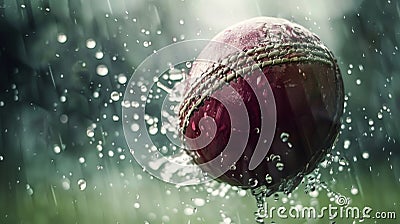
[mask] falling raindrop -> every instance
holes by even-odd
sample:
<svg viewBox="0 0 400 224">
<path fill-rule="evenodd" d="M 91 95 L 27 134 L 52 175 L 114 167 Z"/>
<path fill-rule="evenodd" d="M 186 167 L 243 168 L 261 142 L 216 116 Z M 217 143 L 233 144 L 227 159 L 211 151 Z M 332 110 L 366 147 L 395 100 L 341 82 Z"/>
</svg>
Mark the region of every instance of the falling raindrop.
<svg viewBox="0 0 400 224">
<path fill-rule="evenodd" d="M 344 149 L 348 149 L 350 147 L 351 141 L 347 139 L 344 141 Z"/>
<path fill-rule="evenodd" d="M 195 212 L 196 214 L 196 208 L 195 208 L 188 207 L 184 209 L 184 214 L 188 216 L 190 216 L 194 214 Z"/>
<path fill-rule="evenodd" d="M 265 179 L 268 184 L 271 184 L 273 179 L 272 180 L 272 176 L 270 174 L 266 174 L 266 175 Z"/>
<path fill-rule="evenodd" d="M 283 142 L 287 142 L 289 138 L 290 135 L 288 134 L 290 133 L 282 132 L 280 136 L 280 137 L 282 141 Z"/>
<path fill-rule="evenodd" d="M 205 204 L 205 200 L 201 198 L 196 198 L 192 199 L 195 206 L 200 207 L 204 206 Z"/>
<path fill-rule="evenodd" d="M 277 162 L 276 165 L 277 170 L 282 171 L 283 171 L 284 167 L 284 164 L 281 162 Z"/>
<path fill-rule="evenodd" d="M 153 125 L 149 127 L 149 134 L 153 135 L 157 134 L 158 130 L 157 126 Z"/>
<path fill-rule="evenodd" d="M 352 187 L 351 190 L 351 194 L 356 195 L 358 194 L 358 189 L 356 187 Z"/>
<path fill-rule="evenodd" d="M 106 66 L 102 64 L 101 64 L 99 65 L 98 65 L 96 69 L 96 73 L 100 76 L 106 76 L 108 74 L 108 70 L 107 66 Z"/>
<path fill-rule="evenodd" d="M 118 101 L 120 98 L 120 94 L 118 92 L 114 91 L 111 93 L 111 99 L 114 101 Z"/>
<path fill-rule="evenodd" d="M 309 192 L 310 197 L 317 198 L 319 194 L 319 191 L 318 190 L 314 190 Z"/>
<path fill-rule="evenodd" d="M 113 115 L 112 118 L 113 121 L 119 121 L 119 116 L 115 115 Z"/>
<path fill-rule="evenodd" d="M 64 102 L 68 101 L 67 100 L 66 96 L 60 96 L 60 102 L 64 103 Z"/>
<path fill-rule="evenodd" d="M 57 41 L 60 43 L 65 43 L 67 40 L 67 36 L 63 33 L 59 33 L 57 37 Z"/>
<path fill-rule="evenodd" d="M 58 145 L 54 145 L 53 149 L 54 153 L 59 154 L 61 151 L 61 147 Z"/>
<path fill-rule="evenodd" d="M 80 157 L 78 160 L 80 164 L 86 163 L 85 162 L 85 158 L 84 157 Z"/>
<path fill-rule="evenodd" d="M 102 51 L 97 51 L 95 54 L 96 59 L 100 59 L 99 60 L 103 58 L 104 54 Z"/>
<path fill-rule="evenodd" d="M 86 40 L 86 47 L 90 49 L 91 49 L 95 48 L 96 44 L 96 41 L 90 38 Z"/>
<path fill-rule="evenodd" d="M 378 112 L 377 117 L 378 119 L 382 119 L 383 118 L 383 114 L 380 112 Z"/>
<path fill-rule="evenodd" d="M 26 190 L 28 195 L 31 196 L 32 196 L 34 192 L 32 188 L 29 184 L 26 184 Z"/>
<path fill-rule="evenodd" d="M 108 156 L 111 157 L 115 156 L 114 155 L 114 152 L 111 150 L 108 151 Z"/>
<path fill-rule="evenodd" d="M 63 189 L 65 190 L 69 190 L 70 188 L 70 180 L 67 178 L 65 178 L 63 179 L 61 184 Z"/>
<path fill-rule="evenodd" d="M 64 124 L 68 122 L 68 116 L 65 114 L 61 114 L 60 117 L 60 122 Z"/>
<path fill-rule="evenodd" d="M 91 128 L 87 129 L 87 132 L 86 133 L 89 138 L 90 138 L 94 137 L 95 133 L 94 135 L 94 130 Z"/>
<path fill-rule="evenodd" d="M 134 122 L 131 126 L 131 130 L 134 132 L 137 132 L 138 131 L 140 127 L 139 124 L 135 123 Z"/>
<path fill-rule="evenodd" d="M 93 92 L 93 97 L 95 98 L 99 98 L 99 94 L 100 95 L 98 91 L 94 91 L 96 92 Z"/>
<path fill-rule="evenodd" d="M 122 74 L 122 73 L 118 75 L 118 82 L 121 84 L 125 84 L 127 81 L 127 76 L 126 78 L 125 74 Z"/>
<path fill-rule="evenodd" d="M 258 180 L 254 178 L 250 178 L 248 182 L 249 186 L 252 187 L 256 187 L 258 183 Z"/>
<path fill-rule="evenodd" d="M 86 189 L 87 185 L 86 180 L 84 179 L 79 179 L 77 182 L 79 190 L 83 191 L 84 190 Z"/>
</svg>

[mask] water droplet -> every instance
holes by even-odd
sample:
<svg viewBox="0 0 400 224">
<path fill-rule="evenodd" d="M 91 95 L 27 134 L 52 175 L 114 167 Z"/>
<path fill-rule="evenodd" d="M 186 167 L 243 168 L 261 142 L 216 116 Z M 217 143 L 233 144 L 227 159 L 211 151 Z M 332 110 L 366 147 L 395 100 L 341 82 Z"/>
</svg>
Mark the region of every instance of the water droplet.
<svg viewBox="0 0 400 224">
<path fill-rule="evenodd" d="M 95 53 L 95 54 L 96 59 L 100 59 L 99 60 L 103 58 L 104 54 L 102 51 L 99 51 Z"/>
<path fill-rule="evenodd" d="M 368 159 L 369 157 L 369 153 L 367 152 L 363 152 L 362 155 L 363 159 Z"/>
<path fill-rule="evenodd" d="M 350 147 L 351 141 L 349 140 L 345 140 L 344 143 L 344 149 L 348 149 Z"/>
<path fill-rule="evenodd" d="M 120 98 L 120 94 L 118 92 L 114 91 L 111 93 L 111 99 L 114 101 L 118 101 Z"/>
<path fill-rule="evenodd" d="M 357 85 L 361 85 L 361 80 L 359 79 L 357 79 L 356 82 Z"/>
<path fill-rule="evenodd" d="M 318 198 L 319 192 L 318 190 L 314 190 L 309 192 L 310 197 L 316 198 L 317 196 Z"/>
<path fill-rule="evenodd" d="M 100 92 L 97 91 L 93 92 L 93 96 L 94 98 L 98 98 L 99 97 L 99 93 Z"/>
<path fill-rule="evenodd" d="M 193 201 L 194 205 L 200 207 L 204 206 L 205 204 L 205 200 L 201 198 L 194 198 Z"/>
<path fill-rule="evenodd" d="M 248 182 L 248 185 L 251 187 L 256 187 L 258 183 L 258 180 L 254 178 L 250 178 Z"/>
<path fill-rule="evenodd" d="M 147 92 L 148 89 L 147 88 L 145 85 L 143 85 L 139 88 L 142 90 L 140 91 L 144 93 Z"/>
<path fill-rule="evenodd" d="M 32 196 L 34 192 L 30 185 L 28 184 L 26 184 L 26 190 L 28 195 L 31 196 Z"/>
<path fill-rule="evenodd" d="M 4 158 L 1 154 L 0 156 L 0 161 L 3 161 L 4 159 Z"/>
<path fill-rule="evenodd" d="M 284 168 L 284 164 L 280 162 L 277 162 L 276 164 L 276 168 L 280 171 L 282 171 Z"/>
<path fill-rule="evenodd" d="M 60 33 L 59 35 L 58 33 L 57 40 L 59 43 L 65 43 L 67 41 L 67 37 L 64 33 Z"/>
<path fill-rule="evenodd" d="M 378 119 L 382 119 L 383 118 L 383 114 L 380 112 L 379 111 L 377 115 Z"/>
<path fill-rule="evenodd" d="M 64 103 L 64 101 L 65 103 L 67 99 L 66 96 L 60 96 L 60 102 Z"/>
<path fill-rule="evenodd" d="M 139 207 L 140 209 L 140 203 L 136 203 L 138 202 L 134 203 L 134 208 L 138 209 Z"/>
<path fill-rule="evenodd" d="M 358 189 L 356 187 L 352 187 L 351 190 L 351 194 L 356 195 L 358 194 Z"/>
<path fill-rule="evenodd" d="M 112 120 L 116 122 L 117 121 L 119 121 L 119 116 L 115 115 L 113 115 L 112 118 Z"/>
<path fill-rule="evenodd" d="M 63 179 L 62 184 L 62 188 L 65 190 L 69 190 L 70 188 L 70 180 L 68 178 L 64 178 L 66 179 Z"/>
<path fill-rule="evenodd" d="M 94 127 L 93 126 L 89 126 L 87 129 L 86 133 L 89 138 L 90 138 L 94 137 L 95 133 L 94 132 Z"/>
<path fill-rule="evenodd" d="M 188 216 L 189 216 L 193 215 L 196 211 L 196 208 L 192 208 L 188 207 L 184 209 L 184 214 Z"/>
<path fill-rule="evenodd" d="M 54 153 L 59 154 L 61 151 L 61 147 L 58 145 L 54 145 L 53 149 Z"/>
<path fill-rule="evenodd" d="M 118 82 L 121 84 L 125 84 L 127 81 L 127 76 L 126 78 L 125 74 L 122 74 L 122 73 L 118 75 Z"/>
<path fill-rule="evenodd" d="M 181 19 L 179 22 L 180 25 L 183 25 L 184 24 L 184 20 Z"/>
<path fill-rule="evenodd" d="M 91 49 L 95 48 L 96 44 L 96 41 L 90 38 L 86 40 L 86 47 L 90 49 Z"/>
<path fill-rule="evenodd" d="M 139 124 L 135 123 L 134 122 L 131 126 L 131 130 L 134 132 L 137 132 L 138 131 L 140 127 Z"/>
<path fill-rule="evenodd" d="M 340 164 L 338 165 L 345 166 L 347 165 L 347 160 L 346 159 L 342 157 L 342 159 L 341 157 L 338 163 Z"/>
<path fill-rule="evenodd" d="M 100 76 L 106 76 L 108 74 L 108 70 L 107 66 L 106 66 L 102 64 L 100 65 L 98 65 L 96 69 L 97 74 Z"/>
<path fill-rule="evenodd" d="M 154 135 L 158 132 L 158 129 L 156 125 L 153 125 L 149 127 L 149 134 Z"/>
<path fill-rule="evenodd" d="M 60 122 L 64 124 L 68 122 L 68 116 L 65 114 L 61 114 L 60 117 Z"/>
<path fill-rule="evenodd" d="M 290 136 L 289 133 L 283 132 L 282 132 L 280 136 L 282 142 L 287 142 Z"/>
<path fill-rule="evenodd" d="M 111 150 L 108 151 L 108 156 L 111 157 L 115 156 L 114 155 L 114 152 Z"/>
<path fill-rule="evenodd" d="M 266 175 L 265 179 L 268 184 L 271 184 L 273 179 L 271 175 L 270 174 L 266 174 Z"/>
<path fill-rule="evenodd" d="M 169 75 L 169 79 L 173 81 L 180 80 L 183 78 L 183 74 L 181 73 L 173 73 Z"/>
<path fill-rule="evenodd" d="M 83 191 L 84 190 L 86 189 L 87 185 L 86 180 L 82 179 L 79 179 L 77 183 L 78 185 L 79 190 Z"/>
<path fill-rule="evenodd" d="M 80 164 L 86 163 L 85 162 L 85 158 L 84 157 L 80 157 L 78 160 Z"/>
</svg>

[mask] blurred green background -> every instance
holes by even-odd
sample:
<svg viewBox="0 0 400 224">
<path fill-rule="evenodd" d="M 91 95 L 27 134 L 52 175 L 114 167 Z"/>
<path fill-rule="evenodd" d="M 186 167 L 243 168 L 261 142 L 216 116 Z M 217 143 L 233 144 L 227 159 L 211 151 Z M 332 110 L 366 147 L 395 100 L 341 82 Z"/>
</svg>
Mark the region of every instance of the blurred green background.
<svg viewBox="0 0 400 224">
<path fill-rule="evenodd" d="M 346 95 L 346 105 L 340 137 L 330 157 L 333 163 L 320 167 L 321 179 L 328 186 L 328 190 L 318 185 L 316 191 L 309 193 L 305 182 L 290 195 L 275 195 L 268 199 L 269 206 L 311 206 L 318 208 L 335 203 L 329 201 L 329 190 L 350 197 L 352 206 L 370 206 L 375 211 L 394 211 L 400 216 L 400 151 L 399 144 L 400 76 L 399 52 L 400 30 L 400 4 L 397 0 L 379 1 L 316 1 L 267 1 L 255 0 L 247 1 L 175 0 L 158 1 L 130 0 L 35 0 L 0 0 L 0 223 L 250 223 L 254 222 L 255 200 L 248 192 L 216 182 L 190 187 L 177 187 L 153 178 L 140 167 L 130 154 L 124 138 L 121 122 L 121 103 L 127 82 L 141 61 L 158 49 L 179 41 L 195 39 L 209 39 L 223 29 L 242 20 L 258 16 L 282 17 L 300 24 L 316 33 L 332 50 L 338 59 L 344 80 Z M 312 219 L 287 220 L 274 217 L 265 222 L 286 223 L 399 223 L 399 217 L 393 220 L 357 219 L 316 220 Z"/>
</svg>

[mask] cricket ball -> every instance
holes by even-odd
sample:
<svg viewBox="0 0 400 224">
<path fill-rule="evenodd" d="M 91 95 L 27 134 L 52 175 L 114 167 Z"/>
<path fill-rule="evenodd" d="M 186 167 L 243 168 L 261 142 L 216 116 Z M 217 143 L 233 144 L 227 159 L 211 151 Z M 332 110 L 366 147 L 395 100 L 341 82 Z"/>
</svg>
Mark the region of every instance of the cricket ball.
<svg viewBox="0 0 400 224">
<path fill-rule="evenodd" d="M 220 181 L 244 188 L 255 188 L 259 186 L 266 186 L 270 193 L 281 191 L 290 192 L 300 183 L 304 175 L 311 172 L 331 149 L 338 135 L 344 100 L 343 83 L 337 62 L 332 53 L 321 41 L 319 37 L 302 26 L 284 19 L 267 17 L 258 17 L 235 24 L 213 37 L 212 42 L 221 44 L 209 44 L 199 53 L 199 58 L 209 58 L 209 61 L 195 60 L 188 76 L 191 81 L 187 82 L 185 89 L 185 96 L 179 111 L 181 133 L 187 141 L 187 150 L 199 167 L 215 159 L 213 165 L 201 167 L 210 175 Z M 255 155 L 256 146 L 265 142 L 263 158 L 255 158 L 258 162 L 254 168 L 250 162 Z M 213 138 L 200 138 L 202 133 Z M 231 139 L 237 142 L 233 145 L 228 143 Z M 268 125 L 261 127 L 265 118 Z M 221 168 L 229 166 L 227 170 Z M 271 135 L 266 137 L 264 133 Z"/>
</svg>

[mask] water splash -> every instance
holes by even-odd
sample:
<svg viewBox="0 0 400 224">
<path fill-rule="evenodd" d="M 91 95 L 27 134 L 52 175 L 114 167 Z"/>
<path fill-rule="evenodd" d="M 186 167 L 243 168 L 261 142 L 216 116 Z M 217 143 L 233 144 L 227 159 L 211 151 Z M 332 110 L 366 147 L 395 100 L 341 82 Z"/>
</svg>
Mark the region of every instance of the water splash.
<svg viewBox="0 0 400 224">
<path fill-rule="evenodd" d="M 269 192 L 266 186 L 263 185 L 256 188 L 251 189 L 251 194 L 255 197 L 257 205 L 257 210 L 254 214 L 256 223 L 264 224 L 264 219 L 267 218 L 267 203 L 266 199 L 269 195 Z"/>
</svg>

